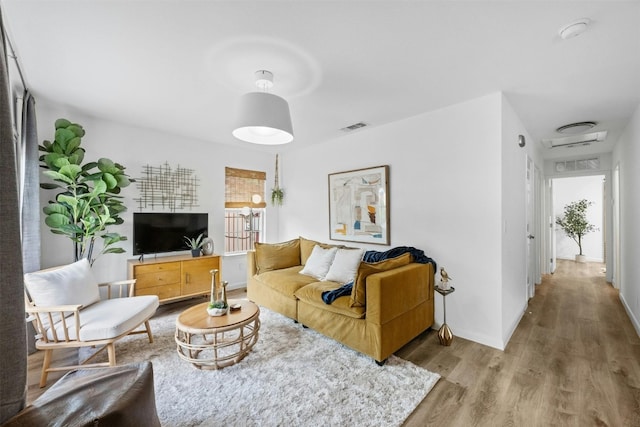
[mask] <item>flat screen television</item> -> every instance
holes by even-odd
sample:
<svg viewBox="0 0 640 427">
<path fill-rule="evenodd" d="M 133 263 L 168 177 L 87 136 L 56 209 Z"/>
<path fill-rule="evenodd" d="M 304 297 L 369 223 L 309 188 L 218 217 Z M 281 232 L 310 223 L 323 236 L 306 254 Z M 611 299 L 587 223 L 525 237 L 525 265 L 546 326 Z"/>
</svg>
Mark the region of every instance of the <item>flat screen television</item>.
<svg viewBox="0 0 640 427">
<path fill-rule="evenodd" d="M 208 213 L 133 213 L 133 255 L 140 255 L 189 250 L 183 236 L 196 237 L 201 233 L 207 236 L 208 226 Z"/>
</svg>

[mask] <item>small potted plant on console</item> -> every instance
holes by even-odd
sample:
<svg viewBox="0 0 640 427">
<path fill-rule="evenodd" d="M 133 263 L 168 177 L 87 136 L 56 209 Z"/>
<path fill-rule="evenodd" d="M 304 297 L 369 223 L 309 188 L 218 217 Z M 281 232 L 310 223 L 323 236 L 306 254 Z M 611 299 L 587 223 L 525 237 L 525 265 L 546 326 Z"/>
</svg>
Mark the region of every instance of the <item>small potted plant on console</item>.
<svg viewBox="0 0 640 427">
<path fill-rule="evenodd" d="M 190 238 L 186 236 L 183 236 L 185 241 L 187 245 L 191 251 L 193 257 L 198 257 L 201 255 L 203 242 L 203 234 L 201 233 L 198 237 L 194 238 Z"/>
</svg>

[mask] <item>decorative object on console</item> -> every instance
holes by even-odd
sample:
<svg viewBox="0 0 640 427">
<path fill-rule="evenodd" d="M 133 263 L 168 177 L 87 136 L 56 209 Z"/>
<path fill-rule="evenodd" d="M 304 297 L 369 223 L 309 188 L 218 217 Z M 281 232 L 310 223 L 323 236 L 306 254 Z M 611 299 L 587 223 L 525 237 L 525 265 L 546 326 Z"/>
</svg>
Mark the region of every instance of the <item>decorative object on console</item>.
<svg viewBox="0 0 640 427">
<path fill-rule="evenodd" d="M 284 191 L 279 185 L 279 175 L 278 154 L 276 154 L 275 170 L 274 177 L 274 186 L 272 189 L 271 197 L 271 201 L 273 206 L 282 206 L 284 199 Z"/>
<path fill-rule="evenodd" d="M 110 253 L 124 253 L 125 249 L 111 245 L 127 240 L 126 236 L 107 231 L 108 226 L 121 224 L 125 221 L 118 215 L 127 210 L 122 202 L 121 189 L 127 187 L 133 180 L 124 173 L 125 167 L 106 158 L 101 158 L 96 162 L 82 164 L 86 152 L 80 145 L 85 132 L 81 125 L 59 118 L 55 123 L 55 138 L 53 142 L 45 140 L 38 150 L 45 153 L 40 156 L 40 166 L 45 169 L 44 174 L 56 183 L 41 183 L 41 188 L 48 190 L 61 190 L 43 209 L 46 225 L 50 227 L 53 233 L 65 235 L 74 242 L 74 261 L 87 258 L 91 265 L 100 255 Z M 102 250 L 94 257 L 94 242 L 99 236 L 103 242 Z"/>
<path fill-rule="evenodd" d="M 191 238 L 187 236 L 183 236 L 184 240 L 191 251 L 193 257 L 198 257 L 202 254 L 203 237 L 202 233 L 195 238 Z"/>
<path fill-rule="evenodd" d="M 142 210 L 150 207 L 153 210 L 157 208 L 174 212 L 178 209 L 191 209 L 198 206 L 197 189 L 199 185 L 199 178 L 194 174 L 194 170 L 178 166 L 173 170 L 166 161 L 164 165 L 158 166 L 143 165 L 142 177 L 136 179 L 137 187 L 140 191 L 140 197 L 132 199 L 138 203 L 138 208 Z"/>
<path fill-rule="evenodd" d="M 207 238 L 204 238 L 201 245 L 202 249 L 202 253 L 205 255 L 212 255 L 214 252 L 214 242 L 212 238 L 208 237 L 205 237 Z"/>
<path fill-rule="evenodd" d="M 260 70 L 255 72 L 257 92 L 251 92 L 244 95 L 240 100 L 237 118 L 237 124 L 232 133 L 235 137 L 243 141 L 257 144 L 270 145 L 286 144 L 292 141 L 294 137 L 289 108 L 288 101 L 267 91 L 273 86 L 273 74 L 266 70 Z"/>
<path fill-rule="evenodd" d="M 389 165 L 329 174 L 329 205 L 330 239 L 337 240 L 390 245 L 389 214 L 389 192 L 388 179 Z"/>
</svg>

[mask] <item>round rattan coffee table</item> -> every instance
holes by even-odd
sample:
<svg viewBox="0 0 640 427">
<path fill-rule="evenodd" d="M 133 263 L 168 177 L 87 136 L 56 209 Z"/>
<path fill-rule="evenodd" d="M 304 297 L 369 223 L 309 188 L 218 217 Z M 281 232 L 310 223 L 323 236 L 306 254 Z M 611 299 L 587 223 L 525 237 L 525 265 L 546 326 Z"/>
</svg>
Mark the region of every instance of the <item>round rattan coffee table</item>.
<svg viewBox="0 0 640 427">
<path fill-rule="evenodd" d="M 203 303 L 190 308 L 181 313 L 176 320 L 175 340 L 179 357 L 193 364 L 196 368 L 212 370 L 221 369 L 239 362 L 249 353 L 258 339 L 258 333 L 260 326 L 259 315 L 260 311 L 257 305 L 249 301 L 244 300 L 230 302 L 230 305 L 236 303 L 241 304 L 241 310 L 231 311 L 221 316 L 209 316 L 206 310 L 208 303 Z"/>
</svg>

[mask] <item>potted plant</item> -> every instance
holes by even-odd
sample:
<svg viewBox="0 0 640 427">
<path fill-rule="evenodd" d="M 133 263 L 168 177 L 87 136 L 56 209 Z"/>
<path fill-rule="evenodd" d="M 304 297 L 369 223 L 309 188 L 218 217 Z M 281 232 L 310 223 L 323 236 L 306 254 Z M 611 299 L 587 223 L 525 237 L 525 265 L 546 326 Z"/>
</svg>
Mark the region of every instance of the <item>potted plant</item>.
<svg viewBox="0 0 640 427">
<path fill-rule="evenodd" d="M 53 183 L 41 183 L 40 187 L 47 190 L 59 190 L 56 196 L 42 209 L 46 216 L 45 223 L 53 233 L 67 236 L 74 243 L 74 261 L 87 258 L 91 265 L 100 255 L 108 253 L 124 253 L 124 248 L 111 246 L 128 238 L 107 230 L 111 225 L 123 224 L 120 214 L 127 210 L 118 194 L 133 181 L 124 173 L 125 167 L 106 158 L 101 158 L 96 162 L 88 162 L 83 164 L 85 151 L 81 146 L 81 139 L 86 134 L 81 125 L 59 118 L 55 123 L 55 136 L 53 141 L 45 140 L 38 150 L 44 153 L 39 157 L 40 165 L 44 170 L 43 174 L 53 180 Z M 94 245 L 97 238 L 103 239 L 102 250 L 95 256 Z"/>
<path fill-rule="evenodd" d="M 198 257 L 201 255 L 203 243 L 203 233 L 201 233 L 198 237 L 194 238 L 190 238 L 187 236 L 183 236 L 184 239 L 187 245 L 191 251 L 193 257 Z"/>
<path fill-rule="evenodd" d="M 560 226 L 566 234 L 576 242 L 579 248 L 579 253 L 575 257 L 576 262 L 586 262 L 586 257 L 583 253 L 582 246 L 582 238 L 588 233 L 597 230 L 596 226 L 589 223 L 586 214 L 587 208 L 594 203 L 584 199 L 570 203 L 564 207 L 564 216 L 556 218 L 556 224 Z"/>
<path fill-rule="evenodd" d="M 273 206 L 282 206 L 284 199 L 284 191 L 279 185 L 279 176 L 278 159 L 278 155 L 276 154 L 275 174 L 274 182 L 274 186 L 271 193 L 271 201 Z"/>
</svg>

